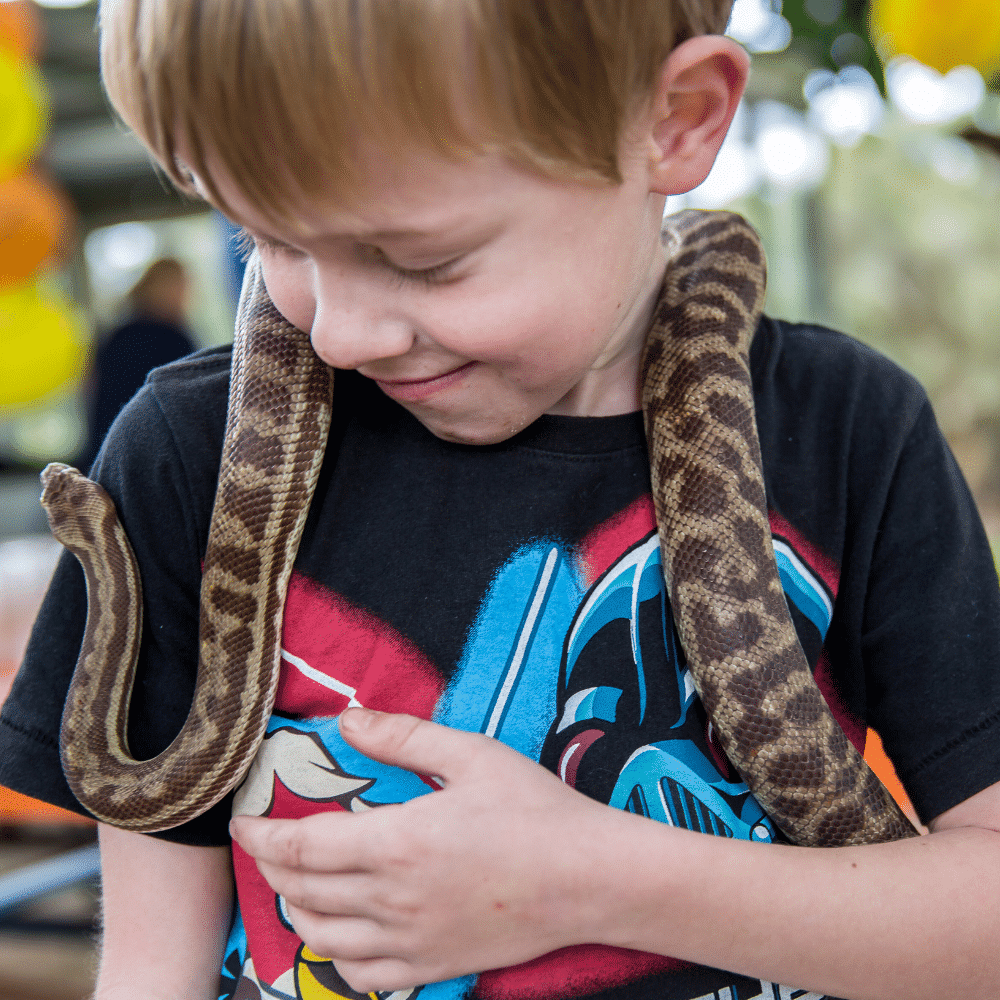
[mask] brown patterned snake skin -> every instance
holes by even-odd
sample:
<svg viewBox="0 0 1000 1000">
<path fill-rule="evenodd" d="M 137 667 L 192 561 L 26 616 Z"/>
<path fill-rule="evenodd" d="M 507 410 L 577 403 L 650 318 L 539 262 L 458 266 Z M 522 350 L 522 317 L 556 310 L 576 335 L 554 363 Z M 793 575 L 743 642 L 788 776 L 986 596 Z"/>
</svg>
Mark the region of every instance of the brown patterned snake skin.
<svg viewBox="0 0 1000 1000">
<path fill-rule="evenodd" d="M 777 826 L 791 842 L 809 846 L 834 846 L 898 839 L 916 832 L 838 726 L 821 695 L 795 636 L 771 546 L 748 364 L 749 345 L 763 305 L 766 263 L 757 236 L 741 217 L 727 213 L 684 212 L 667 220 L 670 263 L 643 360 L 643 398 L 654 498 L 668 590 L 691 674 L 726 752 Z M 43 498 L 54 533 L 82 562 L 88 584 L 88 617 L 84 641 L 63 716 L 60 748 L 67 778 L 76 797 L 102 821 L 146 833 L 181 824 L 219 801 L 249 769 L 271 711 L 280 661 L 280 629 L 284 594 L 323 453 L 330 413 L 331 371 L 314 355 L 307 337 L 283 320 L 268 300 L 256 261 L 248 269 L 237 324 L 226 438 L 202 581 L 199 668 L 192 711 L 175 741 L 155 759 L 141 763 L 130 758 L 124 734 L 142 611 L 139 582 L 127 541 L 104 491 L 65 466 L 50 466 L 43 474 Z"/>
</svg>

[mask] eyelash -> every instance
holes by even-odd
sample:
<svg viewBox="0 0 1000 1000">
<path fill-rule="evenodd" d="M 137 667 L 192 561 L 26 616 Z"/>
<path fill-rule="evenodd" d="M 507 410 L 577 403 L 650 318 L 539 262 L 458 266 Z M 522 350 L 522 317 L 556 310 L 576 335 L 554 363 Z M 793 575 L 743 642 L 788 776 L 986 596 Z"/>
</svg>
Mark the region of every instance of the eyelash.
<svg viewBox="0 0 1000 1000">
<path fill-rule="evenodd" d="M 372 248 L 371 256 L 377 265 L 389 271 L 400 286 L 408 282 L 417 282 L 426 286 L 432 286 L 444 283 L 448 272 L 457 261 L 451 260 L 427 269 L 411 269 L 403 268 L 395 264 L 378 248 Z M 285 244 L 262 236 L 256 237 L 242 227 L 233 238 L 234 247 L 244 263 L 248 260 L 254 249 L 263 250 L 275 253 L 297 253 L 294 249 Z"/>
</svg>

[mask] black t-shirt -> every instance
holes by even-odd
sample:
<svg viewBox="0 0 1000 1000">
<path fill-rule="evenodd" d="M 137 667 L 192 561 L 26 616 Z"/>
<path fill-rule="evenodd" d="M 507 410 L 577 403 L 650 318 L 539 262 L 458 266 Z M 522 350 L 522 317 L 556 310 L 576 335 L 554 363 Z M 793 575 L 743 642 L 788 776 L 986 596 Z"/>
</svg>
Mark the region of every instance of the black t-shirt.
<svg viewBox="0 0 1000 1000">
<path fill-rule="evenodd" d="M 363 808 L 431 792 L 418 778 L 362 759 L 338 738 L 334 717 L 350 703 L 413 714 L 495 736 L 548 767 L 586 795 L 662 821 L 722 836 L 769 841 L 775 830 L 714 742 L 676 640 L 658 559 L 641 415 L 578 419 L 547 415 L 502 444 L 480 447 L 443 443 L 360 375 L 337 373 L 332 436 L 289 589 L 283 629 L 283 672 L 267 742 L 240 797 L 244 811 L 294 816 L 329 808 Z M 1000 779 L 1000 594 L 990 552 L 971 499 L 919 387 L 881 356 L 837 333 L 763 319 L 753 343 L 751 362 L 771 525 L 779 569 L 802 645 L 837 718 L 859 746 L 869 726 L 878 731 L 921 817 L 927 820 Z M 128 737 L 136 757 L 149 757 L 166 747 L 187 714 L 195 673 L 198 586 L 225 420 L 230 353 L 221 348 L 160 369 L 119 418 L 94 471 L 117 503 L 143 573 L 146 626 Z M 0 783 L 77 810 L 58 765 L 57 736 L 63 698 L 82 635 L 85 610 L 82 575 L 71 557 L 63 558 L 0 722 Z M 805 993 L 640 953 L 584 947 L 462 981 L 423 987 L 427 1000 L 453 1000 L 472 990 L 477 997 L 607 995 L 627 990 L 630 997 L 805 997 Z M 255 981 L 289 996 L 304 975 L 350 998 L 332 967 L 305 953 L 254 865 L 236 849 L 234 857 L 241 911 L 227 948 L 226 990 Z M 228 801 L 165 837 L 192 843 L 227 843 Z"/>
</svg>

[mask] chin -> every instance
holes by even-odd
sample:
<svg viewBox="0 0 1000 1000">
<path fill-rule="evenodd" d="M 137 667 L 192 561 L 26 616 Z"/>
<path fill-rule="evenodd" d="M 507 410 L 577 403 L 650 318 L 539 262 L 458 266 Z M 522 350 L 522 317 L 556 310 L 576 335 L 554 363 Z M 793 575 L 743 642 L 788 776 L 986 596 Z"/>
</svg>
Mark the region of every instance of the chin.
<svg viewBox="0 0 1000 1000">
<path fill-rule="evenodd" d="M 514 418 L 506 420 L 499 417 L 495 419 L 484 418 L 452 422 L 422 419 L 418 414 L 414 414 L 428 431 L 440 439 L 452 443 L 476 446 L 483 446 L 501 443 L 516 435 L 532 422 L 536 417 L 521 419 Z"/>
</svg>

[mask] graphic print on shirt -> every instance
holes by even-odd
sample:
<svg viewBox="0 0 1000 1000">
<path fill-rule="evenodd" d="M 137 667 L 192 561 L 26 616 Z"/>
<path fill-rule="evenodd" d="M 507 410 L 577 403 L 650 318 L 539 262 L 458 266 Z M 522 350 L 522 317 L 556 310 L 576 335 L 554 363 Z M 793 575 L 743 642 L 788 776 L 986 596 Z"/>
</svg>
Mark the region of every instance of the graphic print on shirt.
<svg viewBox="0 0 1000 1000">
<path fill-rule="evenodd" d="M 572 549 L 557 540 L 539 539 L 523 546 L 498 570 L 483 599 L 449 683 L 408 639 L 313 581 L 293 576 L 285 617 L 282 681 L 264 744 L 236 798 L 234 812 L 295 817 L 328 810 L 355 812 L 433 792 L 433 780 L 368 760 L 341 739 L 335 717 L 350 704 L 415 714 L 452 727 L 491 735 L 545 765 L 586 795 L 662 822 L 720 836 L 767 841 L 776 837 L 772 824 L 722 754 L 696 694 L 673 628 L 649 501 L 639 501 Z M 481 1000 L 532 1000 L 536 997 L 580 997 L 623 988 L 636 999 L 664 995 L 662 974 L 670 975 L 671 996 L 690 998 L 817 997 L 646 953 L 590 945 L 565 949 L 517 966 L 389 994 L 368 994 L 376 1000 L 457 1000 L 470 995 Z M 339 977 L 331 961 L 312 954 L 295 934 L 283 906 L 245 853 L 233 845 L 240 909 L 227 945 L 220 997 L 224 1000 L 255 1000 L 259 997 L 364 1000 Z M 791 543 L 776 539 L 782 580 L 795 609 L 815 627 L 820 644 L 829 622 L 830 587 L 811 570 Z"/>
</svg>

